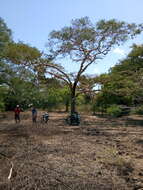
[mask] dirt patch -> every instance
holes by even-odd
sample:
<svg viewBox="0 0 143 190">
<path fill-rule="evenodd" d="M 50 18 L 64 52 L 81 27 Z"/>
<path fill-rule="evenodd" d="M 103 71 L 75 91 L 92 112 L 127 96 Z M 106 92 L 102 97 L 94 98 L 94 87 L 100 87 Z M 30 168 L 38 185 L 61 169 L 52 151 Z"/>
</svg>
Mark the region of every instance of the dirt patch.
<svg viewBox="0 0 143 190">
<path fill-rule="evenodd" d="M 32 190 L 63 189 L 88 190 L 96 189 L 100 190 L 105 189 L 121 190 L 120 189 L 132 190 L 143 188 L 143 158 L 142 154 L 143 138 L 143 128 L 141 124 L 143 122 L 134 122 L 136 120 L 142 120 L 137 116 L 130 118 L 125 117 L 117 119 L 101 118 L 94 116 L 82 116 L 82 121 L 80 126 L 68 126 L 65 122 L 66 114 L 62 113 L 50 113 L 50 119 L 47 124 L 43 124 L 40 120 L 42 112 L 40 112 L 38 122 L 32 125 L 30 113 L 22 113 L 22 120 L 20 124 L 15 124 L 11 115 L 9 119 L 3 118 L 0 123 L 0 152 L 6 156 L 0 155 L 0 189 L 8 190 Z M 11 167 L 11 161 L 13 165 L 12 175 L 9 181 L 8 178 Z M 127 125 L 129 119 L 133 122 Z"/>
</svg>

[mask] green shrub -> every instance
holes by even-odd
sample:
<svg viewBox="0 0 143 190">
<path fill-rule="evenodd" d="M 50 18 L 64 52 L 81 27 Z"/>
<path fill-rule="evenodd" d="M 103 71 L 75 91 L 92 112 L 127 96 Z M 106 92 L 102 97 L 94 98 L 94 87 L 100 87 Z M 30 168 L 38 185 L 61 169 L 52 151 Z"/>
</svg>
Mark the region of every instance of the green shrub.
<svg viewBox="0 0 143 190">
<path fill-rule="evenodd" d="M 136 114 L 143 115 L 143 105 L 138 107 L 137 107 L 133 110 L 132 111 L 133 114 Z"/>
<path fill-rule="evenodd" d="M 108 115 L 113 117 L 117 117 L 121 116 L 122 111 L 120 107 L 117 105 L 112 105 L 106 109 L 106 111 Z"/>
<path fill-rule="evenodd" d="M 5 109 L 5 107 L 4 102 L 0 101 L 0 111 L 4 111 Z"/>
</svg>

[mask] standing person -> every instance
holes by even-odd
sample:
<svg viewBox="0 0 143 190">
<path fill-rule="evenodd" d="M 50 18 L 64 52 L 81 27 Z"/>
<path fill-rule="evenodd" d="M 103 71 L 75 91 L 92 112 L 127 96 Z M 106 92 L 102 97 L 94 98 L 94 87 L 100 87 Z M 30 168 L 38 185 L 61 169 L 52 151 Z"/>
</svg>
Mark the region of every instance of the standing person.
<svg viewBox="0 0 143 190">
<path fill-rule="evenodd" d="M 35 107 L 33 107 L 32 110 L 32 119 L 33 123 L 36 123 L 37 115 L 37 111 Z"/>
<path fill-rule="evenodd" d="M 15 120 L 16 124 L 18 121 L 20 124 L 20 114 L 21 110 L 18 104 L 14 110 L 15 116 Z"/>
</svg>

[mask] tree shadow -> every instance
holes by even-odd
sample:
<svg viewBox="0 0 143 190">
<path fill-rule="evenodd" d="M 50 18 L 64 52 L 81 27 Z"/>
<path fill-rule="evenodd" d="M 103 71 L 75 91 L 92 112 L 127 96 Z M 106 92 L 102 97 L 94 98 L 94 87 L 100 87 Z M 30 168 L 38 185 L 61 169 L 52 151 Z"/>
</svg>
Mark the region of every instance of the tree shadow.
<svg viewBox="0 0 143 190">
<path fill-rule="evenodd" d="M 143 126 L 143 120 L 137 119 L 127 118 L 127 121 L 126 119 L 125 124 L 126 126 L 131 125 L 139 126 Z"/>
<path fill-rule="evenodd" d="M 143 139 L 139 139 L 135 142 L 138 144 L 139 144 L 143 145 Z"/>
<path fill-rule="evenodd" d="M 8 126 L 7 130 L 5 127 L 5 129 L 1 129 L 0 132 L 1 135 L 5 135 L 5 137 L 6 139 L 6 135 L 8 137 L 21 137 L 28 138 L 29 136 L 25 131 L 23 128 L 23 125 L 19 124 L 16 126 L 17 125 L 12 125 L 10 129 Z"/>
</svg>

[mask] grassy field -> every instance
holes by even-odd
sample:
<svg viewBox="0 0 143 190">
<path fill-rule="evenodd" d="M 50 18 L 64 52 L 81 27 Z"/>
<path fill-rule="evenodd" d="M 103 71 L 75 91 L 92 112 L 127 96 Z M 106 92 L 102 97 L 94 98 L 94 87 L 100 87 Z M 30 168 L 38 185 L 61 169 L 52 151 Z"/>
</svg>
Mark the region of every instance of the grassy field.
<svg viewBox="0 0 143 190">
<path fill-rule="evenodd" d="M 0 118 L 0 190 L 63 190 L 67 189 L 82 190 L 134 190 L 143 189 L 143 120 L 140 116 L 132 116 L 115 119 L 86 115 L 81 115 L 81 122 L 80 126 L 68 126 L 65 121 L 66 113 L 50 112 L 50 121 L 46 124 L 41 123 L 40 119 L 43 112 L 39 112 L 38 120 L 36 124 L 32 124 L 30 112 L 23 112 L 21 115 L 21 124 L 15 124 L 13 117 L 13 113 L 8 113 L 6 118 Z M 9 176 L 11 167 L 11 176 Z"/>
</svg>

